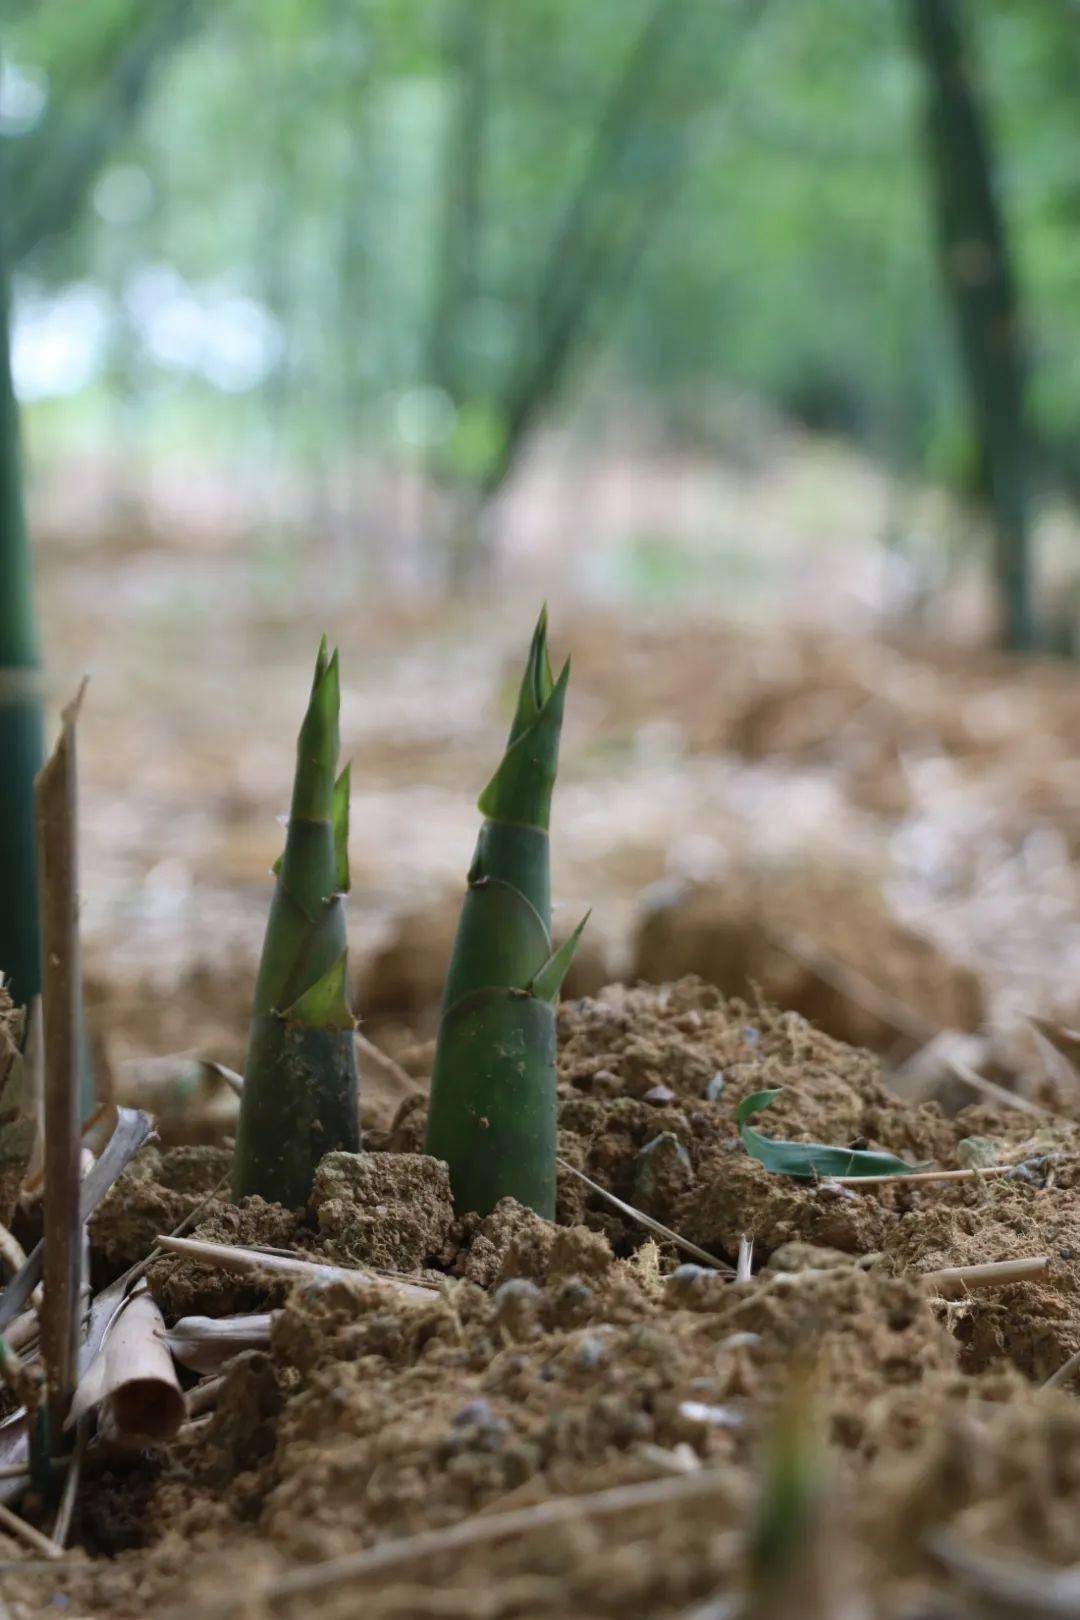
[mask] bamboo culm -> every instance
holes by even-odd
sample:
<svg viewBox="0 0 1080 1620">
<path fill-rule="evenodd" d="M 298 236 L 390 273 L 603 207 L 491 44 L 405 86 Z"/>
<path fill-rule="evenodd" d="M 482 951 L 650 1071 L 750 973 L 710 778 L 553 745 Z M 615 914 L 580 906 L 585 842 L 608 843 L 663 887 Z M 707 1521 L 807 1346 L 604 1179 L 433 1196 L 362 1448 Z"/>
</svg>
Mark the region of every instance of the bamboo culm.
<svg viewBox="0 0 1080 1620">
<path fill-rule="evenodd" d="M 359 1149 L 359 1116 L 353 1016 L 349 1005 L 344 897 L 349 888 L 348 849 L 349 767 L 338 775 L 340 686 L 337 651 L 328 659 L 325 639 L 320 647 L 309 705 L 299 736 L 295 779 L 285 849 L 275 867 L 277 880 L 257 980 L 234 1162 L 233 1197 L 256 1195 L 292 1208 L 306 1203 L 318 1162 L 328 1151 Z"/>
<path fill-rule="evenodd" d="M 504 1196 L 512 1196 L 547 1219 L 554 1218 L 556 1169 L 556 1002 L 584 924 L 556 951 L 550 936 L 549 823 L 569 665 L 554 682 L 547 652 L 546 609 L 537 624 L 504 759 L 478 802 L 483 820 L 471 868 L 444 992 L 435 1056 L 426 1151 L 448 1163 L 456 1209 L 487 1214 Z"/>
</svg>

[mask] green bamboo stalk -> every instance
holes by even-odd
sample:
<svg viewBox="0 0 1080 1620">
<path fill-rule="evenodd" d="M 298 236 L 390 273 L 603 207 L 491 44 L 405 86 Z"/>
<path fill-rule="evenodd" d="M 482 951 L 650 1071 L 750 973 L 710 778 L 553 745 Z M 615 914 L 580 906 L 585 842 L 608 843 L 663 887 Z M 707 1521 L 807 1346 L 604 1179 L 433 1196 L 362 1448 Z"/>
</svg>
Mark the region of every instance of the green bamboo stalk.
<svg viewBox="0 0 1080 1620">
<path fill-rule="evenodd" d="M 23 502 L 18 413 L 11 377 L 9 334 L 10 304 L 4 241 L 0 241 L 0 760 L 3 764 L 0 792 L 0 971 L 7 977 L 14 1004 L 27 1005 L 40 991 L 40 935 L 38 917 L 33 783 L 43 761 L 43 722 L 38 641 L 33 607 L 30 552 Z"/>
<path fill-rule="evenodd" d="M 277 878 L 256 987 L 233 1172 L 233 1198 L 256 1195 L 292 1208 L 306 1203 L 319 1160 L 332 1149 L 359 1150 L 359 1120 L 353 1017 L 348 1002 L 347 955 L 344 897 L 349 887 L 348 855 L 349 766 L 338 775 L 340 688 L 337 650 L 328 658 L 324 637 L 318 655 L 310 700 L 298 740 L 296 772 L 285 849 L 274 868 Z"/>
<path fill-rule="evenodd" d="M 444 992 L 433 1072 L 426 1151 L 448 1163 L 457 1211 L 487 1214 L 502 1197 L 511 1196 L 549 1220 L 554 1218 L 556 1143 L 555 1007 L 585 922 L 554 952 L 550 933 L 549 823 L 569 665 L 554 682 L 547 651 L 546 608 L 536 626 L 504 759 L 478 801 L 484 819 L 476 847 Z"/>
<path fill-rule="evenodd" d="M 1039 640 L 1033 602 L 1034 569 L 1031 504 L 1032 454 L 1027 405 L 1029 363 L 1024 302 L 1016 270 L 1014 247 L 1002 198 L 997 155 L 964 6 L 957 0 L 906 0 L 912 36 L 924 78 L 924 118 L 927 164 L 934 197 L 941 273 L 954 318 L 972 428 L 978 451 L 978 492 L 991 516 L 994 540 L 994 571 L 1002 644 L 1010 650 L 1030 650 Z M 971 7 L 970 28 L 975 29 L 980 7 Z"/>
</svg>

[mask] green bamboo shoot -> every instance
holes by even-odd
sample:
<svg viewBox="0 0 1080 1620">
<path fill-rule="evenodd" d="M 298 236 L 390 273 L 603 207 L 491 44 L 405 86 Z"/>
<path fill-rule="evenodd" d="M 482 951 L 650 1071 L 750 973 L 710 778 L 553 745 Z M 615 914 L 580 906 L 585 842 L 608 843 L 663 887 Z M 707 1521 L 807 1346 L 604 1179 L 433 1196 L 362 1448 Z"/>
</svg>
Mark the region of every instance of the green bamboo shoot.
<svg viewBox="0 0 1080 1620">
<path fill-rule="evenodd" d="M 584 921 L 564 945 L 553 952 L 550 931 L 549 823 L 569 665 L 554 682 L 547 651 L 546 609 L 536 627 L 504 759 L 478 801 L 483 819 L 444 990 L 432 1084 L 426 1151 L 448 1163 L 457 1211 L 488 1213 L 502 1197 L 512 1196 L 547 1219 L 554 1218 L 556 1145 L 556 1005 L 561 984 L 571 963 Z"/>
<path fill-rule="evenodd" d="M 306 1204 L 318 1162 L 328 1151 L 359 1149 L 359 1121 L 353 1016 L 349 1007 L 344 896 L 349 887 L 348 856 L 349 769 L 338 775 L 340 686 L 337 651 L 328 659 L 325 637 L 319 651 L 310 701 L 298 740 L 296 773 L 284 852 L 275 866 L 277 879 L 256 987 L 233 1172 L 233 1197 L 255 1195 L 293 1208 Z"/>
</svg>

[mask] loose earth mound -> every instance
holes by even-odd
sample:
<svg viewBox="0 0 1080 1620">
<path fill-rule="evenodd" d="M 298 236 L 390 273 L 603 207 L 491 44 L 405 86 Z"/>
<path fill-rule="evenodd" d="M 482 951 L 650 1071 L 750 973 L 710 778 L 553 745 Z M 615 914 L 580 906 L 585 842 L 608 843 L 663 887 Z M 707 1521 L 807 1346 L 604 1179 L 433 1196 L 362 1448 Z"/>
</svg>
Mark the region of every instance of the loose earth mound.
<svg viewBox="0 0 1080 1620">
<path fill-rule="evenodd" d="M 168 1451 L 127 1461 L 88 1456 L 77 1530 L 86 1554 L 72 1570 L 2 1575 L 12 1613 L 55 1612 L 54 1592 L 70 1614 L 396 1617 L 683 1616 L 743 1590 L 768 1445 L 800 1425 L 823 1436 L 811 1449 L 812 1535 L 780 1560 L 800 1606 L 748 1609 L 757 1614 L 912 1616 L 918 1613 L 1023 1613 L 988 1601 L 1000 1560 L 1080 1560 L 1080 1411 L 1068 1389 L 1038 1390 L 1080 1345 L 1080 1130 L 1074 1120 L 974 1109 L 953 1118 L 891 1099 L 872 1056 L 818 1032 L 798 1014 L 729 999 L 693 978 L 652 989 L 613 988 L 561 1010 L 559 1222 L 551 1227 L 507 1200 L 487 1219 L 454 1220 L 444 1169 L 420 1153 L 426 1099 L 420 1086 L 362 1156 L 330 1155 L 307 1212 L 215 1200 L 193 1234 L 221 1242 L 268 1245 L 339 1265 L 373 1267 L 434 1285 L 419 1301 L 390 1284 L 294 1283 L 225 1274 L 172 1254 L 153 1263 L 149 1283 L 171 1324 L 178 1316 L 273 1310 L 268 1342 L 231 1360 L 215 1400 Z M 95 1283 L 117 1274 L 200 1204 L 227 1167 L 223 1148 L 161 1146 L 144 1151 L 93 1221 Z M 880 1149 L 949 1169 L 1010 1163 L 1010 1174 L 854 1187 L 778 1178 L 746 1154 L 736 1126 L 737 1104 L 752 1091 L 784 1088 L 761 1127 L 774 1136 Z M 1040 1279 L 946 1301 L 922 1275 L 952 1266 L 1041 1255 L 1051 1261 Z M 694 1260 L 599 1197 L 574 1170 L 716 1257 L 718 1268 Z M 753 1240 L 753 1276 L 734 1282 L 729 1273 L 743 1235 Z"/>
</svg>

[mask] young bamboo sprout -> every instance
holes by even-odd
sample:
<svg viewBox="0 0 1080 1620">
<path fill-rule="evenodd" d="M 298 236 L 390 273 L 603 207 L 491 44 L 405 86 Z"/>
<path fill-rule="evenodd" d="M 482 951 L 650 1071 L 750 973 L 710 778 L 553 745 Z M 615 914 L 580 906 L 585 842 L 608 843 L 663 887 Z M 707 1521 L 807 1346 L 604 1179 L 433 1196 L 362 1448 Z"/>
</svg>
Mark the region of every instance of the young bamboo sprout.
<svg viewBox="0 0 1080 1620">
<path fill-rule="evenodd" d="M 831 1483 L 829 1462 L 809 1368 L 798 1361 L 789 1370 L 787 1385 L 770 1422 L 762 1462 L 761 1492 L 747 1547 L 746 1592 L 742 1614 L 746 1620 L 782 1620 L 795 1612 L 812 1620 L 862 1620 L 862 1608 L 852 1607 L 847 1579 L 846 1550 L 839 1542 L 829 1514 Z"/>
<path fill-rule="evenodd" d="M 554 683 L 547 652 L 545 608 L 535 631 L 504 758 L 478 802 L 483 817 L 444 991 L 432 1082 L 426 1151 L 448 1163 L 457 1211 L 487 1214 L 503 1196 L 512 1196 L 547 1219 L 554 1218 L 556 1158 L 556 1001 L 585 923 L 555 952 L 550 938 L 549 822 L 569 664 Z"/>
<path fill-rule="evenodd" d="M 337 651 L 328 659 L 325 637 L 319 649 L 309 706 L 299 735 L 295 779 L 284 853 L 275 866 L 277 881 L 262 953 L 249 1040 L 233 1174 L 234 1198 L 255 1194 L 293 1208 L 306 1203 L 318 1161 L 332 1149 L 359 1150 L 359 1120 L 352 1012 L 349 1008 L 344 896 L 349 886 L 347 850 L 349 791 L 348 766 L 337 776 L 340 689 Z"/>
</svg>

